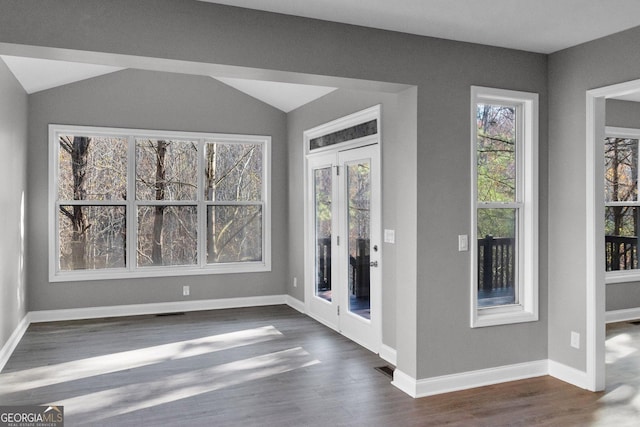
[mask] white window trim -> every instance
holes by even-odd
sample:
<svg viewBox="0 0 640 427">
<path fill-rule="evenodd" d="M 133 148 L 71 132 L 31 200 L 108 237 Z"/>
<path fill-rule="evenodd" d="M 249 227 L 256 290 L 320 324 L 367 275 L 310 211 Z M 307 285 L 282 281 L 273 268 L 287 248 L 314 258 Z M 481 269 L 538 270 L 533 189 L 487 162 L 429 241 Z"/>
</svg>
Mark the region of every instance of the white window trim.
<svg viewBox="0 0 640 427">
<path fill-rule="evenodd" d="M 635 270 L 615 271 L 605 272 L 605 283 L 608 284 L 624 283 L 640 281 L 640 269 Z M 640 142 L 640 129 L 634 128 L 613 127 L 607 126 L 605 129 L 605 138 L 611 137 L 618 138 L 623 138 L 636 139 Z M 640 199 L 636 203 L 624 203 L 625 206 L 632 205 L 640 206 Z M 608 204 L 603 201 L 604 207 Z"/>
<path fill-rule="evenodd" d="M 470 239 L 471 273 L 471 281 L 470 324 L 471 328 L 537 321 L 539 317 L 538 310 L 538 176 L 538 94 L 527 92 L 472 86 L 471 91 L 471 197 L 472 214 Z M 515 204 L 521 212 L 518 216 L 517 280 L 519 304 L 482 308 L 478 307 L 477 212 L 479 205 L 477 201 L 476 168 L 476 139 L 477 135 L 476 108 L 477 103 L 502 104 L 516 107 L 518 111 L 516 156 L 517 154 L 519 203 Z M 501 203 L 500 207 L 510 207 Z M 481 207 L 492 207 L 484 204 Z"/>
<path fill-rule="evenodd" d="M 262 272 L 271 272 L 271 137 L 267 136 L 150 130 L 49 124 L 49 185 L 48 192 L 49 282 L 60 282 L 175 276 Z M 58 135 L 65 134 L 84 134 L 92 136 L 116 136 L 129 138 L 129 153 L 135 137 L 198 140 L 198 169 L 199 189 L 202 189 L 204 142 L 213 140 L 225 143 L 250 143 L 263 145 L 262 220 L 262 251 L 263 261 L 249 262 L 208 264 L 204 255 L 206 248 L 205 238 L 198 238 L 198 261 L 196 265 L 186 266 L 136 267 L 135 257 L 128 251 L 126 268 L 116 269 L 63 271 L 59 271 L 58 254 L 58 201 L 57 196 L 58 182 L 59 152 Z M 135 183 L 129 178 L 127 196 L 127 201 L 110 201 L 110 205 L 121 205 L 127 207 L 127 223 L 136 225 L 135 212 L 138 204 L 149 205 L 155 201 L 135 201 Z M 206 236 L 206 224 L 204 219 L 207 205 L 213 204 L 204 200 L 203 191 L 198 191 L 197 200 L 188 202 L 178 201 L 170 203 L 177 205 L 197 205 L 199 218 L 197 236 Z M 136 247 L 134 228 L 127 228 L 126 248 Z M 135 156 L 129 155 L 128 176 L 135 173 Z M 83 201 L 82 205 L 91 205 L 91 201 Z M 224 205 L 243 203 L 228 202 Z"/>
</svg>

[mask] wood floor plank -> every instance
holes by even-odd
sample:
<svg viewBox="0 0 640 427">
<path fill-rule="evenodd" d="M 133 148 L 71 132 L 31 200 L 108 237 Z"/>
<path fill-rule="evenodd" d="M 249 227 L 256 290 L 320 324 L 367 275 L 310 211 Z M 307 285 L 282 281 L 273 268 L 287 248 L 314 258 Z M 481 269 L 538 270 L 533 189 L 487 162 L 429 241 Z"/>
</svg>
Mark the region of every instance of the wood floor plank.
<svg viewBox="0 0 640 427">
<path fill-rule="evenodd" d="M 373 354 L 287 306 L 273 306 L 187 313 L 173 316 L 145 316 L 38 324 L 31 325 L 0 376 L 0 404 L 36 404 L 59 403 L 65 406 L 66 425 L 155 426 L 174 425 L 259 426 L 423 426 L 455 425 L 466 426 L 640 426 L 640 326 L 628 323 L 609 325 L 607 334 L 608 340 L 607 391 L 593 394 L 547 376 L 414 400 L 391 385 L 389 378 L 374 369 L 386 363 Z"/>
</svg>

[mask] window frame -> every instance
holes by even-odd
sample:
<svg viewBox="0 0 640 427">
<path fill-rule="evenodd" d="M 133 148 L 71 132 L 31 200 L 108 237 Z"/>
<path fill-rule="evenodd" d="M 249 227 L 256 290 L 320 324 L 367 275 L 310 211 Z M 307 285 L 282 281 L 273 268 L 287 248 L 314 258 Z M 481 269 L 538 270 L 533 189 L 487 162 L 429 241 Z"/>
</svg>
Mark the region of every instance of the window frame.
<svg viewBox="0 0 640 427">
<path fill-rule="evenodd" d="M 49 151 L 48 226 L 49 248 L 49 282 L 61 282 L 135 278 L 240 273 L 265 272 L 271 271 L 271 136 L 171 131 L 50 124 L 48 137 Z M 197 214 L 197 261 L 195 265 L 177 266 L 137 266 L 136 251 L 128 250 L 126 254 L 127 267 L 106 269 L 65 271 L 60 269 L 59 260 L 59 205 L 74 205 L 87 206 L 124 206 L 126 210 L 126 248 L 137 248 L 137 213 L 140 206 L 166 205 L 175 206 L 196 206 Z M 58 199 L 59 157 L 60 145 L 57 137 L 64 134 L 96 137 L 101 136 L 127 138 L 127 200 L 91 200 L 73 201 Z M 135 142 L 137 138 L 184 140 L 197 141 L 197 154 L 198 184 L 196 200 L 165 200 L 161 201 L 137 199 L 135 194 L 136 184 L 135 180 L 136 154 Z M 211 201 L 204 198 L 204 167 L 205 145 L 212 142 L 230 144 L 262 144 L 262 184 L 260 201 Z M 214 205 L 260 205 L 262 210 L 262 261 L 215 263 L 207 263 L 206 249 L 207 245 L 207 226 L 206 221 L 207 207 Z"/>
<path fill-rule="evenodd" d="M 636 269 L 624 270 L 605 271 L 605 283 L 608 284 L 623 283 L 640 281 L 640 268 Z M 607 126 L 605 128 L 605 139 L 610 137 L 617 138 L 621 138 L 634 139 L 638 140 L 639 152 L 640 154 L 640 129 L 636 128 L 631 128 Z M 640 209 L 640 194 L 636 202 L 626 202 L 618 203 L 626 206 L 638 206 Z M 604 192 L 602 198 L 603 207 L 612 206 L 616 203 L 608 203 L 604 198 Z M 603 141 L 603 161 L 604 159 L 604 139 Z M 640 156 L 638 159 L 638 167 L 640 167 Z M 602 238 L 604 239 L 604 233 Z"/>
<path fill-rule="evenodd" d="M 539 317 L 538 310 L 538 185 L 538 137 L 539 131 L 538 94 L 534 93 L 476 86 L 471 86 L 471 211 L 471 231 L 470 235 L 471 277 L 470 325 L 472 328 L 537 321 Z M 516 108 L 516 201 L 507 203 L 497 202 L 479 202 L 477 195 L 477 104 L 503 105 Z M 515 304 L 487 307 L 478 307 L 478 209 L 509 208 L 516 210 L 516 293 L 518 300 Z"/>
</svg>

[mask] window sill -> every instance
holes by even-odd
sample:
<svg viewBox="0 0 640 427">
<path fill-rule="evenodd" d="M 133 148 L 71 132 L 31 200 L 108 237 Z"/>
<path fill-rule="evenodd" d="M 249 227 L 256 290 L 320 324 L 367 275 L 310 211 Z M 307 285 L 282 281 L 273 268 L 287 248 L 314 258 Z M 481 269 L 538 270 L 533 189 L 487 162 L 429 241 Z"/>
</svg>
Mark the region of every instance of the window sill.
<svg viewBox="0 0 640 427">
<path fill-rule="evenodd" d="M 538 317 L 537 313 L 525 310 L 522 305 L 514 305 L 510 306 L 480 309 L 477 309 L 472 317 L 471 327 L 473 328 L 493 326 L 529 322 L 538 321 Z"/>
<path fill-rule="evenodd" d="M 640 270 L 628 270 L 626 271 L 621 271 L 609 272 L 605 273 L 605 284 L 612 284 L 632 282 L 640 282 Z"/>
<path fill-rule="evenodd" d="M 50 274 L 49 282 L 66 282 L 123 279 L 190 276 L 199 275 L 234 274 L 241 273 L 267 272 L 271 271 L 271 266 L 263 262 L 250 262 L 252 263 L 234 264 L 221 264 L 204 268 L 176 266 L 142 268 L 135 271 L 130 271 L 123 269 L 116 269 L 107 272 L 103 271 L 68 271 Z"/>
</svg>

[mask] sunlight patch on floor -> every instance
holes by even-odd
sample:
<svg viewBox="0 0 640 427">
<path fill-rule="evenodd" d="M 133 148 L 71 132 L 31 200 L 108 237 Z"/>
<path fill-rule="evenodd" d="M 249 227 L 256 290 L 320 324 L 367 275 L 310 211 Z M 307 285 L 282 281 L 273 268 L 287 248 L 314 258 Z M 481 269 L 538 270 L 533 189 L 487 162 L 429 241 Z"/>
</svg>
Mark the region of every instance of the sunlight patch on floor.
<svg viewBox="0 0 640 427">
<path fill-rule="evenodd" d="M 637 391 L 633 386 L 623 384 L 604 394 L 604 396 L 599 400 L 606 403 L 624 403 L 628 402 L 632 399 L 637 396 Z"/>
<path fill-rule="evenodd" d="M 618 360 L 628 356 L 637 351 L 632 338 L 628 333 L 624 333 L 610 337 L 606 341 L 606 363 L 609 364 L 613 363 Z"/>
<path fill-rule="evenodd" d="M 283 335 L 272 325 L 258 328 L 205 337 L 99 356 L 3 374 L 0 374 L 0 394 L 22 391 L 116 372 L 160 363 L 172 360 L 177 360 L 207 354 L 237 347 L 250 345 L 279 338 Z"/>
<path fill-rule="evenodd" d="M 127 385 L 54 402 L 65 407 L 65 417 L 80 417 L 84 422 L 94 422 L 148 408 L 192 397 L 224 388 L 280 374 L 321 363 L 300 347 L 281 351 L 211 367 L 167 376 L 157 380 Z"/>
</svg>

